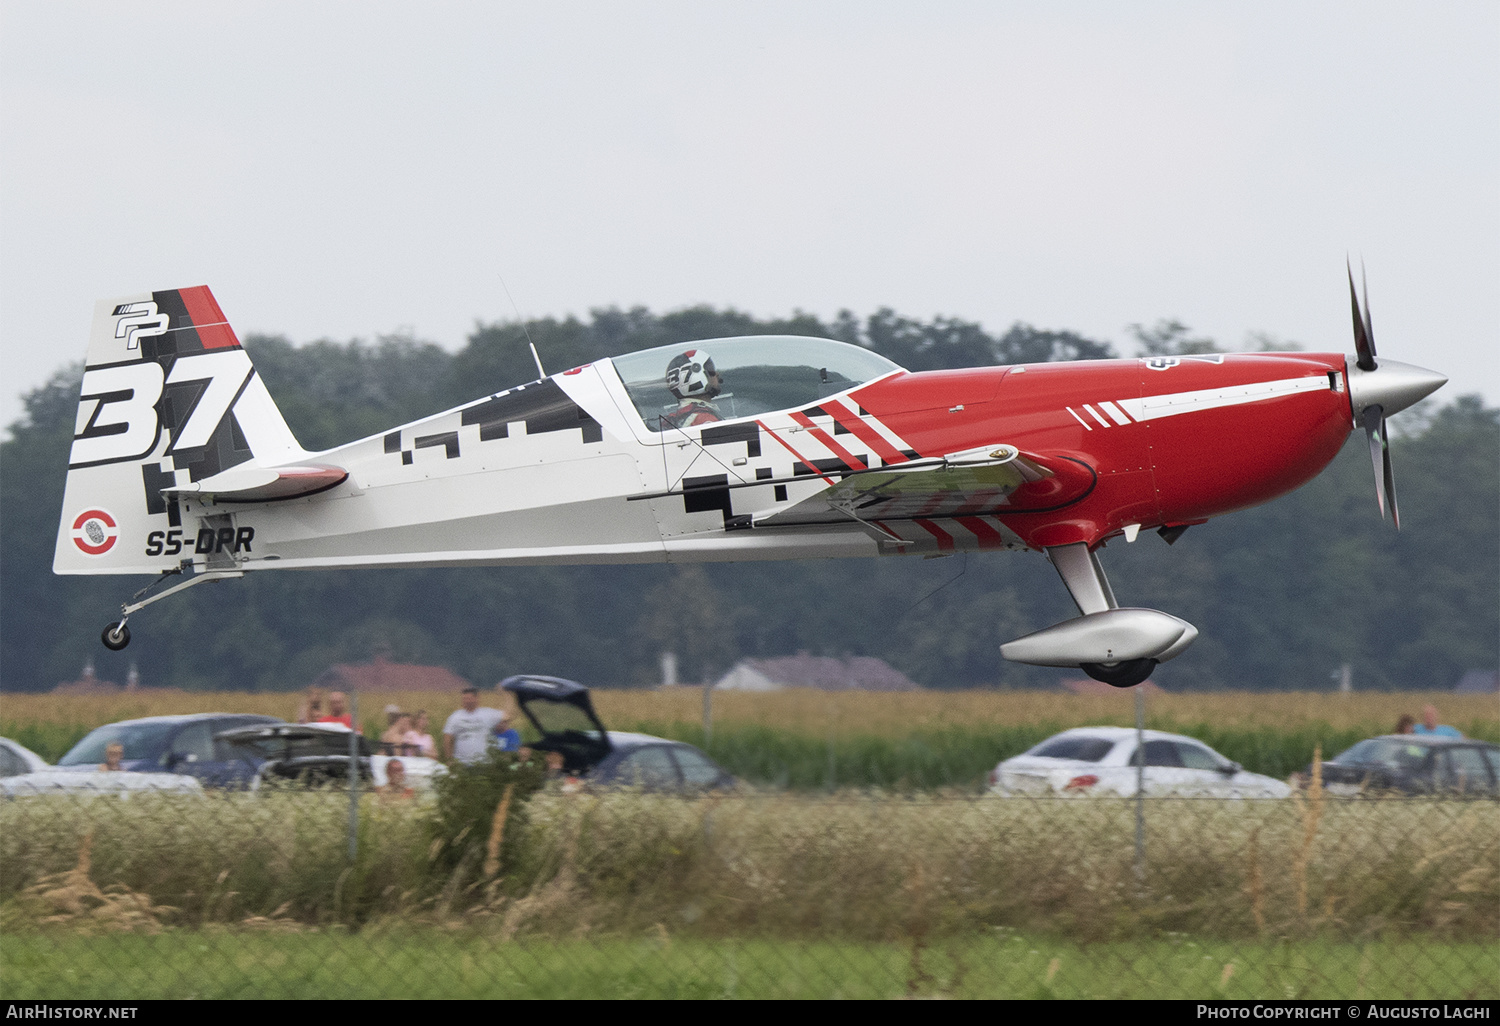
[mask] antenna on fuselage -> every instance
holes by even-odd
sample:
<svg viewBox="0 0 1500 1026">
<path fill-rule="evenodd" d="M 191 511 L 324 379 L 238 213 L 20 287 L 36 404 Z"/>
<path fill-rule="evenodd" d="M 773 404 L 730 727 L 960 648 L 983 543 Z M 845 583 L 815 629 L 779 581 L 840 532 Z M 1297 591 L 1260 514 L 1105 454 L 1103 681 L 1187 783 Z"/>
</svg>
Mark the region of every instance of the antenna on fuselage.
<svg viewBox="0 0 1500 1026">
<path fill-rule="evenodd" d="M 526 324 L 519 311 L 518 307 L 510 293 L 502 275 L 496 273 L 499 278 L 516 315 L 517 321 L 523 329 L 532 356 L 538 371 L 539 378 L 546 378 L 547 374 L 543 368 L 538 352 L 530 336 Z"/>
</svg>

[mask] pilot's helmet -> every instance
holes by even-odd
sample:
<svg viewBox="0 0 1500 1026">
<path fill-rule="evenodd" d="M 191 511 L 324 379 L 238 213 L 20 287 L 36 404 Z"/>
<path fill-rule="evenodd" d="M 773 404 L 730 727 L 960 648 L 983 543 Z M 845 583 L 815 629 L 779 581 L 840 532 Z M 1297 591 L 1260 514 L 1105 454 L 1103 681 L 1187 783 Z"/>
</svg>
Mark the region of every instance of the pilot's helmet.
<svg viewBox="0 0 1500 1026">
<path fill-rule="evenodd" d="M 710 399 L 720 393 L 721 386 L 714 363 L 710 355 L 703 350 L 691 349 L 677 356 L 669 363 L 665 378 L 669 390 L 678 400 L 699 399 Z"/>
</svg>

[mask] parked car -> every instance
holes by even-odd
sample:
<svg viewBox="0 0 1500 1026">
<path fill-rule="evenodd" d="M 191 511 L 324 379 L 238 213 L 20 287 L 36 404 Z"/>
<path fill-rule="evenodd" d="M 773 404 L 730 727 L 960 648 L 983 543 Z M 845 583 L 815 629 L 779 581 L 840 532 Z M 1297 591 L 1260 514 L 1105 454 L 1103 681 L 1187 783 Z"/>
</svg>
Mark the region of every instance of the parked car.
<svg viewBox="0 0 1500 1026">
<path fill-rule="evenodd" d="M 1500 746 L 1472 739 L 1416 734 L 1379 736 L 1365 740 L 1321 765 L 1323 784 L 1330 793 L 1342 795 L 1387 791 L 1414 794 L 1449 793 L 1483 795 L 1500 795 Z M 1311 765 L 1300 776 L 1305 780 L 1310 778 Z"/>
<path fill-rule="evenodd" d="M 990 775 L 992 793 L 1006 796 L 1104 793 L 1129 796 L 1137 793 L 1139 769 L 1137 730 L 1119 727 L 1084 727 L 1063 731 L 1021 755 L 1002 761 Z M 1204 797 L 1287 797 L 1292 789 L 1281 781 L 1247 771 L 1194 738 L 1151 730 L 1144 731 L 1144 782 L 1146 794 Z"/>
<path fill-rule="evenodd" d="M 180 794 L 203 794 L 203 785 L 197 777 L 181 774 L 160 772 L 108 771 L 95 768 L 77 769 L 51 767 L 35 772 L 0 778 L 0 794 L 7 798 L 36 795 L 67 794 L 127 795 L 145 792 L 156 792 Z"/>
<path fill-rule="evenodd" d="M 118 742 L 124 747 L 121 770 L 137 773 L 165 773 L 194 777 L 207 787 L 247 788 L 255 778 L 259 763 L 246 753 L 215 740 L 217 734 L 237 727 L 284 722 L 274 717 L 261 715 L 212 713 L 142 718 L 105 725 L 90 732 L 58 761 L 58 770 L 81 772 L 96 770 L 104 761 L 107 745 Z"/>
<path fill-rule="evenodd" d="M 311 786 L 347 784 L 349 769 L 350 728 L 338 723 L 291 724 L 279 722 L 243 726 L 218 733 L 216 742 L 231 748 L 256 767 L 249 786 L 253 789 L 273 780 L 296 782 Z M 416 791 L 430 788 L 434 777 L 447 771 L 436 759 L 412 756 L 390 756 L 375 754 L 371 742 L 362 735 L 355 735 L 359 773 L 361 783 L 383 786 L 388 782 L 387 767 L 393 759 L 399 759 L 405 771 L 406 783 Z"/>
<path fill-rule="evenodd" d="M 684 743 L 638 733 L 608 731 L 596 715 L 587 688 L 576 682 L 544 676 L 513 676 L 501 682 L 501 687 L 515 695 L 519 706 L 539 735 L 532 748 L 561 754 L 564 773 L 579 777 L 589 786 L 632 785 L 660 791 L 696 791 L 733 788 L 736 779 L 697 748 Z"/>
<path fill-rule="evenodd" d="M 49 765 L 45 760 L 19 743 L 7 738 L 0 737 L 0 778 L 7 778 L 49 769 Z"/>
</svg>

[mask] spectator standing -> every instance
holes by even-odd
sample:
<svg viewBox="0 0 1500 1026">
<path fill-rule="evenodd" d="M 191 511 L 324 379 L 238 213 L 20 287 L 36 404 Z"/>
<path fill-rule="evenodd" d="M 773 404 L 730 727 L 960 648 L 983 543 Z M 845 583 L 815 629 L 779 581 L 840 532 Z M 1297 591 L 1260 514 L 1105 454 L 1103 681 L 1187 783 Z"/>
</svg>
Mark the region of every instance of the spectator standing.
<svg viewBox="0 0 1500 1026">
<path fill-rule="evenodd" d="M 299 708 L 297 715 L 296 722 L 300 724 L 315 722 L 323 715 L 322 708 L 322 693 L 316 686 L 309 686 L 306 691 L 304 699 Z"/>
<path fill-rule="evenodd" d="M 496 740 L 501 750 L 507 752 L 518 752 L 521 748 L 521 737 L 519 731 L 513 726 L 512 719 L 509 713 L 501 710 L 501 714 L 504 718 L 496 729 Z"/>
<path fill-rule="evenodd" d="M 506 721 L 506 716 L 501 710 L 479 706 L 477 688 L 468 685 L 461 692 L 461 708 L 449 716 L 443 729 L 444 761 L 471 764 L 484 760 L 495 737 Z"/>
<path fill-rule="evenodd" d="M 406 743 L 414 749 L 413 754 L 430 758 L 436 758 L 437 754 L 435 742 L 430 733 L 430 727 L 429 714 L 424 710 L 417 710 L 413 727 L 405 736 Z"/>
<path fill-rule="evenodd" d="M 319 723 L 339 723 L 353 730 L 352 718 L 348 710 L 347 697 L 342 691 L 331 691 L 328 696 L 328 714 L 317 718 L 312 722 Z"/>
<path fill-rule="evenodd" d="M 393 716 L 388 714 L 391 721 L 387 730 L 383 732 L 380 739 L 384 753 L 393 756 L 413 756 L 419 754 L 418 746 L 408 740 L 408 735 L 412 733 L 412 720 L 410 714 L 398 710 Z"/>
<path fill-rule="evenodd" d="M 1440 724 L 1438 720 L 1438 712 L 1433 704 L 1424 705 L 1422 722 L 1414 726 L 1412 733 L 1461 738 L 1463 734 L 1452 726 Z"/>
</svg>

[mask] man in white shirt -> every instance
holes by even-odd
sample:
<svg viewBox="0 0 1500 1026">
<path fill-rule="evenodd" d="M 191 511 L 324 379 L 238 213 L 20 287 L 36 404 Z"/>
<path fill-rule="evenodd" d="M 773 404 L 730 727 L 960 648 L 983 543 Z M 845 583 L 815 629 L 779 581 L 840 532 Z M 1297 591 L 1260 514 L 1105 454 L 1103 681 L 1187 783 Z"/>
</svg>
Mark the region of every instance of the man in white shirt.
<svg viewBox="0 0 1500 1026">
<path fill-rule="evenodd" d="M 445 761 L 456 761 L 468 764 L 477 763 L 485 759 L 497 733 L 503 729 L 509 718 L 505 712 L 497 709 L 478 706 L 478 695 L 476 687 L 468 686 L 461 691 L 461 708 L 450 715 L 443 729 L 443 741 Z"/>
</svg>

